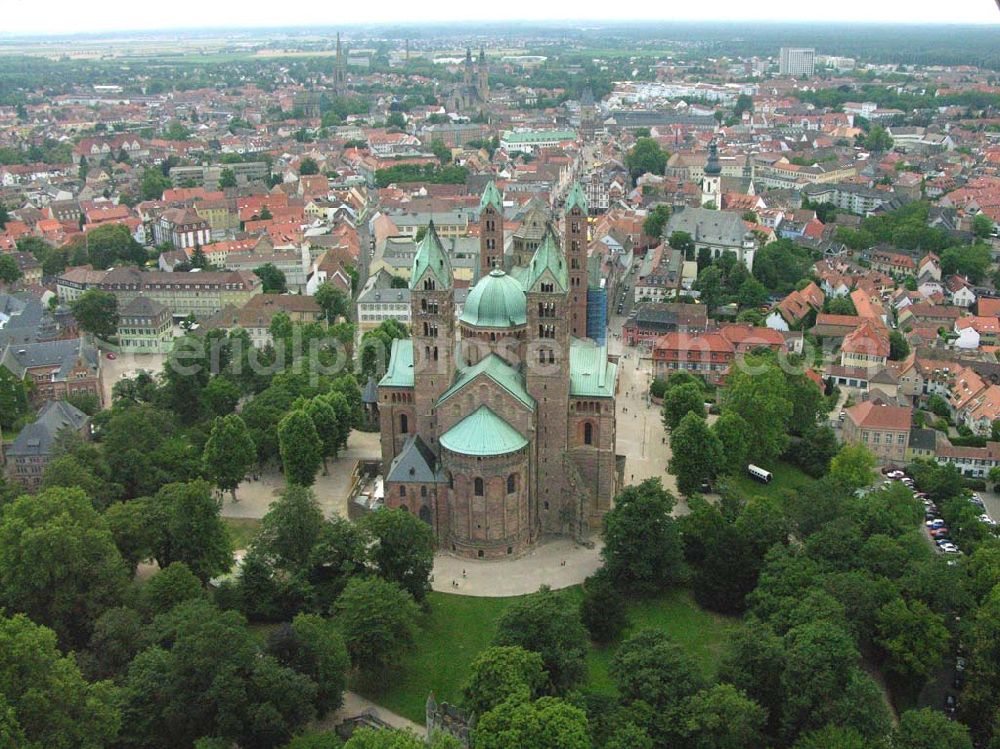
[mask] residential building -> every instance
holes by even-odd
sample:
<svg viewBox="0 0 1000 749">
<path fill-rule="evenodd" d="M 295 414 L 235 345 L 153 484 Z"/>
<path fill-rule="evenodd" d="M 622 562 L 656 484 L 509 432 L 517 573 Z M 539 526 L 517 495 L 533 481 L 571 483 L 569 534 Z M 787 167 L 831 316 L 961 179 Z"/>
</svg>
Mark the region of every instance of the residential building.
<svg viewBox="0 0 1000 749">
<path fill-rule="evenodd" d="M 862 444 L 874 453 L 880 464 L 905 465 L 911 426 L 911 408 L 907 407 L 880 404 L 873 401 L 866 401 L 845 409 L 846 415 L 843 425 L 843 440 L 851 444 Z"/>
<path fill-rule="evenodd" d="M 785 76 L 799 77 L 803 76 L 810 77 L 814 76 L 815 62 L 815 48 L 781 47 L 779 55 L 779 74 Z"/>
<path fill-rule="evenodd" d="M 728 373 L 731 365 L 738 355 L 744 355 L 756 348 L 766 347 L 774 351 L 787 350 L 788 344 L 781 332 L 766 328 L 757 328 L 749 325 L 733 324 L 722 326 L 718 331 L 699 333 L 672 332 L 658 338 L 653 346 L 652 356 L 654 376 L 664 379 L 677 371 L 686 371 L 703 377 L 708 382 L 715 385 L 721 384 Z"/>
<path fill-rule="evenodd" d="M 73 395 L 94 395 L 103 403 L 103 393 L 100 355 L 98 349 L 81 338 L 67 339 L 34 343 L 8 343 L 0 355 L 0 363 L 19 379 L 29 379 L 32 383 L 30 394 L 32 402 L 38 404 L 50 400 L 61 400 Z"/>
<path fill-rule="evenodd" d="M 7 476 L 29 491 L 35 491 L 40 487 L 45 469 L 52 458 L 56 437 L 64 430 L 75 432 L 85 439 L 89 437 L 89 416 L 64 400 L 47 401 L 40 411 L 35 421 L 23 428 L 6 451 Z"/>
<path fill-rule="evenodd" d="M 665 334 L 673 332 L 691 333 L 707 331 L 709 324 L 705 305 L 676 303 L 644 303 L 637 307 L 623 325 L 622 335 L 627 344 L 631 346 L 641 345 L 650 346 Z"/>
<path fill-rule="evenodd" d="M 383 269 L 368 278 L 357 299 L 357 316 L 358 332 L 362 334 L 377 327 L 386 320 L 392 319 L 408 327 L 411 323 L 411 301 L 409 288 L 392 288 L 393 276 Z"/>
<path fill-rule="evenodd" d="M 167 353 L 172 350 L 174 341 L 171 311 L 166 306 L 148 297 L 139 295 L 133 298 L 120 312 L 117 332 L 121 351 L 125 353 Z"/>
</svg>

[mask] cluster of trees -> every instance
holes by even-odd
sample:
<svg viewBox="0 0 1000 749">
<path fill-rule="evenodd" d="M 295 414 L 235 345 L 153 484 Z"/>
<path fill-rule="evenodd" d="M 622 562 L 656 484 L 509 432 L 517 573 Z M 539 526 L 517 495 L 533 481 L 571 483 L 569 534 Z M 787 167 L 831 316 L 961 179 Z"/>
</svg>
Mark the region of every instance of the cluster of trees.
<svg viewBox="0 0 1000 749">
<path fill-rule="evenodd" d="M 627 154 L 625 161 L 631 178 L 634 182 L 645 173 L 660 175 L 664 174 L 669 154 L 661 148 L 657 141 L 649 137 L 639 137 Z"/>
<path fill-rule="evenodd" d="M 662 414 L 665 427 L 669 430 L 672 454 L 669 469 L 677 478 L 679 491 L 687 495 L 697 492 L 703 484 L 713 482 L 717 477 L 744 471 L 748 463 L 769 466 L 780 457 L 796 464 L 813 477 L 825 474 L 838 447 L 831 427 L 820 423 L 829 407 L 818 384 L 792 366 L 782 367 L 773 352 L 761 352 L 741 358 L 733 367 L 721 405 L 721 415 L 710 428 L 705 421 L 704 403 L 707 395 L 700 379 L 686 372 L 674 373 L 666 383 L 663 398 Z"/>
<path fill-rule="evenodd" d="M 752 309 L 761 305 L 767 300 L 768 290 L 732 253 L 726 253 L 713 261 L 708 250 L 704 248 L 698 252 L 699 273 L 693 288 L 700 292 L 700 298 L 710 311 L 715 309 L 720 305 L 734 302 L 747 309 Z M 678 238 L 679 243 L 685 238 Z"/>
<path fill-rule="evenodd" d="M 468 168 L 454 164 L 442 165 L 430 163 L 422 166 L 418 164 L 401 164 L 386 168 L 376 170 L 376 183 L 378 187 L 386 187 L 391 184 L 405 182 L 428 182 L 434 184 L 464 184 L 468 176 Z"/>
<path fill-rule="evenodd" d="M 838 228 L 834 239 L 856 250 L 864 250 L 883 243 L 890 244 L 903 249 L 929 251 L 940 253 L 954 244 L 954 238 L 944 229 L 926 225 L 930 207 L 926 202 L 914 201 L 892 212 L 863 218 L 859 229 Z"/>
<path fill-rule="evenodd" d="M 791 239 L 779 239 L 759 249 L 754 257 L 753 270 L 754 277 L 758 279 L 771 294 L 785 295 L 794 290 L 802 279 L 810 277 L 812 266 L 816 259 L 808 249 L 795 244 Z"/>
</svg>

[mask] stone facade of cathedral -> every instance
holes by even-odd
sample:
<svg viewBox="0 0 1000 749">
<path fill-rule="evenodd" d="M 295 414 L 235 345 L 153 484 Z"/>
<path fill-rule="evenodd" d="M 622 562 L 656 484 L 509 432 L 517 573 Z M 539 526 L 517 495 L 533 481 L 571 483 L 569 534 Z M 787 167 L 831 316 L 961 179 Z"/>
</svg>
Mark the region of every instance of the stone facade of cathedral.
<svg viewBox="0 0 1000 749">
<path fill-rule="evenodd" d="M 586 338 L 587 244 L 587 204 L 579 185 L 574 187 L 566 202 L 563 237 L 550 220 L 530 227 L 535 251 L 527 258 L 524 244 L 505 254 L 503 205 L 499 190 L 491 182 L 480 201 L 480 260 L 478 281 L 469 293 L 460 318 L 455 317 L 454 286 L 448 255 L 431 224 L 415 256 L 410 282 L 412 311 L 411 338 L 395 341 L 386 374 L 379 384 L 378 394 L 386 506 L 410 511 L 433 526 L 442 549 L 473 558 L 500 558 L 525 552 L 543 534 L 569 534 L 582 537 L 596 530 L 622 480 L 616 453 L 615 401 L 618 363 L 609 359 L 605 348 Z"/>
</svg>

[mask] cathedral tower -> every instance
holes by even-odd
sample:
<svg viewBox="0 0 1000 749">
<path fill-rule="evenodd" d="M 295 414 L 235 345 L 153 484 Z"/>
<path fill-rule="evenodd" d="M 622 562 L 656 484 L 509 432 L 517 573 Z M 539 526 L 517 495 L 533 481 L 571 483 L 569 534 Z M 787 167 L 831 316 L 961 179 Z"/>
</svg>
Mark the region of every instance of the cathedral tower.
<svg viewBox="0 0 1000 749">
<path fill-rule="evenodd" d="M 550 224 L 523 277 L 526 298 L 527 328 L 530 340 L 525 357 L 525 382 L 527 391 L 537 403 L 536 476 L 536 509 L 543 531 L 561 531 L 563 523 L 562 503 L 567 497 L 562 480 L 564 476 L 563 459 L 567 444 L 567 416 L 569 392 L 570 321 L 569 316 L 570 272 L 553 228 Z"/>
<path fill-rule="evenodd" d="M 414 257 L 410 281 L 413 353 L 414 398 L 417 423 L 415 431 L 431 449 L 436 449 L 436 425 L 434 415 L 434 406 L 438 398 L 450 385 L 455 369 L 454 353 L 455 347 L 454 327 L 455 323 L 453 277 L 447 254 L 431 221 Z"/>
<path fill-rule="evenodd" d="M 579 183 L 574 183 L 566 200 L 564 236 L 565 248 L 565 256 L 569 271 L 569 311 L 570 333 L 573 337 L 582 338 L 586 336 L 586 322 L 588 275 L 587 268 L 587 225 L 588 207 L 586 198 Z"/>
<path fill-rule="evenodd" d="M 486 58 L 484 46 L 481 46 L 478 59 L 477 74 L 478 78 L 477 83 L 477 93 L 480 100 L 483 103 L 487 102 L 489 98 L 488 68 Z"/>
<path fill-rule="evenodd" d="M 484 278 L 494 269 L 503 268 L 504 238 L 502 197 L 494 182 L 490 181 L 487 185 L 481 198 L 479 219 L 480 223 L 480 262 L 479 277 Z"/>
<path fill-rule="evenodd" d="M 346 60 L 344 59 L 340 34 L 338 31 L 336 42 L 336 54 L 334 72 L 333 88 L 336 95 L 341 96 L 345 95 L 347 91 Z"/>
</svg>

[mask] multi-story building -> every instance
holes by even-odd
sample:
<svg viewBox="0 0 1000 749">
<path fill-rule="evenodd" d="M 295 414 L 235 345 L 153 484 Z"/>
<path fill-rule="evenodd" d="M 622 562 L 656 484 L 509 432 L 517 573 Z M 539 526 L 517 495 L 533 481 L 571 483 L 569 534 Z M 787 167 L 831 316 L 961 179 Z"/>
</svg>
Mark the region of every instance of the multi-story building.
<svg viewBox="0 0 1000 749">
<path fill-rule="evenodd" d="M 543 533 L 567 533 L 581 536 L 598 527 L 621 480 L 616 455 L 615 401 L 618 365 L 608 359 L 606 349 L 583 339 L 586 316 L 586 245 L 584 237 L 587 208 L 582 191 L 576 186 L 567 198 L 563 247 L 551 224 L 529 265 L 504 271 L 491 252 L 481 252 L 479 280 L 469 294 L 455 331 L 455 288 L 447 253 L 432 224 L 420 243 L 410 277 L 412 336 L 394 342 L 387 373 L 378 386 L 386 506 L 406 509 L 431 524 L 442 547 L 472 558 L 498 558 L 527 551 Z M 486 190 L 480 218 L 480 241 L 503 238 L 503 213 L 499 191 L 491 184 Z"/>
<path fill-rule="evenodd" d="M 718 331 L 700 333 L 671 332 L 659 338 L 654 344 L 652 354 L 654 374 L 657 378 L 665 379 L 675 372 L 684 371 L 701 376 L 710 384 L 721 385 L 737 356 L 746 354 L 757 348 L 768 348 L 774 351 L 788 350 L 786 339 L 780 332 L 767 328 L 757 328 L 750 325 L 732 324 L 724 326 Z"/>
<path fill-rule="evenodd" d="M 812 77 L 815 69 L 815 49 L 809 48 L 781 47 L 779 57 L 779 74 L 796 77 L 803 76 Z"/>
<path fill-rule="evenodd" d="M 0 356 L 0 363 L 19 379 L 28 379 L 32 382 L 31 401 L 36 404 L 51 400 L 59 400 L 74 395 L 94 395 L 103 403 L 103 393 L 100 355 L 98 349 L 82 338 L 66 339 L 34 343 L 8 343 Z"/>
<path fill-rule="evenodd" d="M 137 296 L 120 311 L 117 334 L 122 353 L 167 353 L 173 349 L 173 337 L 172 318 L 169 308 L 149 297 Z"/>
<path fill-rule="evenodd" d="M 520 130 L 506 131 L 501 135 L 500 146 L 508 152 L 516 152 L 533 153 L 536 149 L 551 148 L 574 143 L 577 139 L 577 133 L 572 130 L 553 130 Z"/>
<path fill-rule="evenodd" d="M 69 302 L 91 287 L 114 293 L 118 300 L 119 307 L 124 309 L 137 296 L 146 296 L 167 307 L 175 318 L 193 315 L 200 318 L 208 317 L 228 305 L 241 307 L 261 291 L 262 283 L 260 278 L 248 271 L 200 272 L 176 273 L 157 271 L 142 271 L 134 267 L 125 267 L 107 271 L 79 273 L 79 269 L 70 269 L 57 279 L 57 293 L 61 301 Z"/>
<path fill-rule="evenodd" d="M 673 303 L 646 303 L 639 306 L 624 324 L 622 332 L 624 339 L 629 346 L 644 345 L 651 345 L 665 334 L 673 332 L 690 333 L 699 333 L 708 330 L 707 310 L 704 305 Z"/>
<path fill-rule="evenodd" d="M 85 438 L 89 437 L 89 419 L 87 415 L 64 400 L 56 400 L 45 403 L 34 422 L 22 429 L 6 452 L 7 476 L 31 492 L 40 487 L 45 468 L 52 459 L 54 443 L 58 434 L 65 429 L 75 432 Z"/>
<path fill-rule="evenodd" d="M 369 277 L 357 298 L 357 316 L 358 332 L 362 334 L 377 327 L 386 320 L 393 319 L 409 328 L 411 320 L 410 288 L 394 288 L 392 284 L 393 276 L 381 268 L 377 273 Z"/>
<path fill-rule="evenodd" d="M 851 444 L 862 444 L 872 451 L 881 464 L 902 465 L 906 463 L 907 450 L 911 426 L 911 408 L 880 404 L 873 401 L 867 401 L 845 409 L 846 415 L 843 424 L 843 440 Z"/>
<path fill-rule="evenodd" d="M 179 249 L 204 245 L 211 242 L 211 229 L 208 221 L 199 216 L 194 210 L 183 208 L 171 208 L 164 211 L 158 220 L 153 225 L 154 241 L 158 244 L 168 243 Z"/>
</svg>

